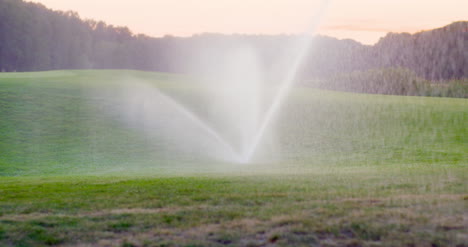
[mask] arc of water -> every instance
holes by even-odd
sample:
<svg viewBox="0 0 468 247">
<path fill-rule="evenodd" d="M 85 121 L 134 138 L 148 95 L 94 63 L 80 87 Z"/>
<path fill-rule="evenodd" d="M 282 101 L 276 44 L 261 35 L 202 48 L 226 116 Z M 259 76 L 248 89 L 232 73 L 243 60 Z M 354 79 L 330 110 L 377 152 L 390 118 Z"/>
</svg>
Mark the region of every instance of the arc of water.
<svg viewBox="0 0 468 247">
<path fill-rule="evenodd" d="M 298 49 L 293 57 L 293 61 L 271 104 L 263 118 L 259 127 L 248 147 L 244 152 L 240 153 L 236 151 L 232 145 L 228 142 L 216 131 L 209 126 L 196 115 L 170 97 L 155 88 L 156 92 L 167 102 L 168 102 L 178 111 L 192 122 L 196 124 L 199 128 L 210 136 L 225 150 L 229 152 L 234 162 L 243 163 L 247 163 L 251 161 L 268 128 L 279 109 L 282 103 L 288 94 L 290 89 L 291 88 L 299 68 L 311 47 L 311 40 L 314 33 L 332 0 L 322 0 L 321 5 L 313 19 L 311 28 L 302 37 L 299 41 Z"/>
<path fill-rule="evenodd" d="M 242 160 L 240 154 L 234 150 L 233 146 L 226 142 L 224 138 L 222 138 L 220 134 L 210 127 L 195 114 L 182 105 L 180 104 L 171 97 L 165 94 L 155 87 L 149 87 L 142 84 L 142 86 L 144 89 L 157 95 L 158 98 L 163 99 L 167 103 L 171 105 L 171 109 L 175 109 L 177 111 L 188 120 L 196 125 L 200 130 L 204 132 L 210 136 L 220 145 L 222 149 L 227 151 L 231 157 L 230 160 L 237 162 L 241 162 Z"/>
<path fill-rule="evenodd" d="M 214 130 L 205 124 L 201 119 L 181 105 L 174 101 L 171 97 L 167 96 L 158 90 L 158 93 L 166 100 L 173 104 L 174 108 L 181 112 L 185 116 L 194 123 L 203 131 L 212 136 L 215 140 L 217 142 L 221 145 L 223 149 L 228 151 L 232 157 L 233 160 L 237 162 L 242 162 L 242 158 L 241 157 L 228 142 L 226 142 L 224 138 L 223 138 Z"/>
<path fill-rule="evenodd" d="M 311 47 L 311 41 L 312 37 L 324 16 L 332 0 L 323 0 L 320 7 L 317 12 L 313 17 L 311 28 L 307 31 L 301 39 L 297 53 L 289 70 L 280 86 L 272 104 L 269 108 L 264 117 L 258 130 L 245 154 L 242 155 L 242 163 L 246 163 L 250 162 L 264 136 L 265 132 L 268 128 L 279 109 L 282 103 L 288 94 L 296 76 L 300 66 L 302 63 Z"/>
</svg>

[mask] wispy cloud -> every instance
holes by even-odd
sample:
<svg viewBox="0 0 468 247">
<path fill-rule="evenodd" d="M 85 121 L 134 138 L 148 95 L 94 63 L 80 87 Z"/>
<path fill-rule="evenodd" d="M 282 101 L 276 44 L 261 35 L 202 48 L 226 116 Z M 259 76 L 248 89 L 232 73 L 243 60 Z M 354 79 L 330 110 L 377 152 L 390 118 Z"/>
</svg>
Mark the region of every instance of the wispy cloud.
<svg viewBox="0 0 468 247">
<path fill-rule="evenodd" d="M 369 20 L 357 20 L 353 21 L 347 21 L 345 25 L 340 23 L 336 24 L 331 24 L 322 26 L 321 30 L 326 31 L 347 31 L 370 32 L 381 32 L 379 33 L 386 32 L 384 33 L 393 32 L 407 32 L 412 33 L 424 30 L 430 28 L 436 28 L 431 26 L 415 25 L 391 25 L 383 23 L 375 23 L 375 21 Z"/>
</svg>

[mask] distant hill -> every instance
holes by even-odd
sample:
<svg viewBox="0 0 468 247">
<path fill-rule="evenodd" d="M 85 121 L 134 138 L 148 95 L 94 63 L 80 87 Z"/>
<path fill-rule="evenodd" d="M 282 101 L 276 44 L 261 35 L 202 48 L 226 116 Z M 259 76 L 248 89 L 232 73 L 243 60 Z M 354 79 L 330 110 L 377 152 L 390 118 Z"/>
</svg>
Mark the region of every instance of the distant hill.
<svg viewBox="0 0 468 247">
<path fill-rule="evenodd" d="M 82 20 L 76 12 L 53 11 L 42 5 L 18 0 L 0 0 L 0 71 L 32 71 L 66 69 L 132 69 L 164 72 L 193 73 L 193 65 L 198 63 L 201 57 L 210 52 L 215 57 L 221 57 L 234 47 L 248 45 L 257 52 L 264 67 L 274 71 L 278 66 L 272 63 L 289 51 L 285 48 L 298 37 L 279 35 L 237 35 L 203 34 L 187 38 L 172 37 L 154 38 L 143 35 L 135 35 L 127 27 L 115 27 L 100 21 Z M 313 48 L 300 72 L 300 79 L 327 78 L 340 74 L 375 69 L 403 67 L 413 71 L 417 76 L 430 80 L 442 80 L 468 78 L 468 21 L 460 21 L 441 28 L 412 34 L 402 33 L 390 33 L 373 46 L 366 46 L 352 40 L 339 40 L 334 38 L 319 36 L 315 38 Z"/>
</svg>

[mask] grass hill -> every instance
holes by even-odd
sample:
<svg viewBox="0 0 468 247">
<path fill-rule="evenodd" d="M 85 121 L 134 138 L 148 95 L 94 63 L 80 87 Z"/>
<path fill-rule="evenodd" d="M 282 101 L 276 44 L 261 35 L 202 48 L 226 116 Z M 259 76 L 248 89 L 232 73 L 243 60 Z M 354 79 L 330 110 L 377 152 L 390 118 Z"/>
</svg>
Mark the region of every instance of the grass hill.
<svg viewBox="0 0 468 247">
<path fill-rule="evenodd" d="M 50 174 L 64 174 L 101 171 L 116 169 L 133 169 L 139 165 L 157 167 L 180 162 L 172 157 L 181 157 L 172 153 L 167 155 L 170 149 L 176 147 L 157 139 L 157 135 L 150 137 L 135 127 L 129 128 L 110 113 L 109 109 L 118 107 L 119 95 L 96 96 L 96 91 L 115 88 L 122 79 L 148 82 L 183 102 L 191 98 L 191 108 L 196 110 L 206 108 L 203 104 L 203 93 L 190 82 L 190 78 L 166 74 L 126 71 L 53 71 L 36 73 L 10 73 L 0 74 L 0 137 L 1 142 L 0 171 L 1 175 Z M 457 164 L 463 161 L 467 147 L 466 111 L 467 101 L 462 99 L 419 97 L 377 96 L 323 91 L 305 88 L 296 88 L 284 107 L 274 130 L 280 147 L 275 156 L 297 164 L 324 163 L 330 164 L 343 163 L 363 164 L 374 163 L 391 164 L 414 163 L 446 163 Z"/>
<path fill-rule="evenodd" d="M 410 97 L 345 93 L 297 87 L 291 93 L 269 135 L 277 142 L 271 153 L 263 152 L 271 161 L 244 165 L 231 164 L 210 159 L 199 152 L 181 147 L 157 128 L 150 128 L 151 134 L 120 120 L 122 95 L 116 89 L 120 82 L 146 82 L 199 112 L 207 107 L 203 102 L 204 93 L 189 76 L 133 71 L 55 71 L 31 73 L 0 73 L 0 246 L 96 245 L 105 246 L 299 246 L 303 245 L 354 246 L 462 246 L 466 241 L 466 187 L 468 158 L 467 99 Z"/>
</svg>

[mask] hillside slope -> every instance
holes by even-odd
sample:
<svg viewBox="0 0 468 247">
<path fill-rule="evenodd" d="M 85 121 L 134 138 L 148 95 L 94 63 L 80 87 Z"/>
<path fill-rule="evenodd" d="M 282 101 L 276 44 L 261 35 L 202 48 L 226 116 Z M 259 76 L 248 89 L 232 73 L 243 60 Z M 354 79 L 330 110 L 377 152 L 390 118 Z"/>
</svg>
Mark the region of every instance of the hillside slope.
<svg viewBox="0 0 468 247">
<path fill-rule="evenodd" d="M 210 139 L 202 135 L 191 138 L 200 142 L 189 143 L 181 131 L 191 127 L 190 121 L 181 120 L 182 129 L 170 129 L 165 125 L 157 125 L 158 121 L 172 117 L 178 118 L 180 114 L 170 108 L 152 115 L 156 120 L 147 119 L 142 115 L 129 115 L 130 122 L 121 120 L 128 113 L 125 96 L 135 88 L 136 96 L 132 100 L 144 102 L 136 107 L 137 112 L 149 104 L 157 105 L 157 98 L 144 98 L 146 88 L 138 88 L 137 83 L 145 83 L 159 90 L 202 116 L 206 123 L 216 128 L 216 121 L 208 115 L 203 115 L 208 106 L 206 102 L 206 92 L 196 86 L 190 77 L 166 74 L 131 71 L 52 71 L 33 73 L 0 73 L 0 176 L 70 174 L 116 173 L 124 172 L 171 174 L 215 171 L 220 169 L 235 170 L 240 167 L 214 159 L 201 146 L 201 140 Z M 466 108 L 468 104 L 466 99 L 388 96 L 342 93 L 301 88 L 295 88 L 287 100 L 277 120 L 268 134 L 268 144 L 260 155 L 259 164 L 250 166 L 252 170 L 268 163 L 269 170 L 282 172 L 292 167 L 307 169 L 316 165 L 339 165 L 448 164 L 467 164 L 468 137 Z M 119 86 L 123 81 L 132 83 L 123 92 Z"/>
<path fill-rule="evenodd" d="M 196 79 L 179 75 L 131 71 L 51 71 L 35 73 L 0 73 L 0 246 L 284 246 L 463 246 L 466 242 L 468 140 L 466 99 L 391 96 L 342 93 L 297 87 L 293 89 L 268 133 L 255 162 L 248 164 L 233 164 L 217 159 L 218 145 L 208 145 L 213 139 L 175 107 L 173 100 L 198 116 L 215 129 L 222 130 L 219 118 L 208 113 L 213 106 L 207 98 L 210 94 Z M 237 125 L 234 118 L 227 121 L 228 125 Z"/>
</svg>

